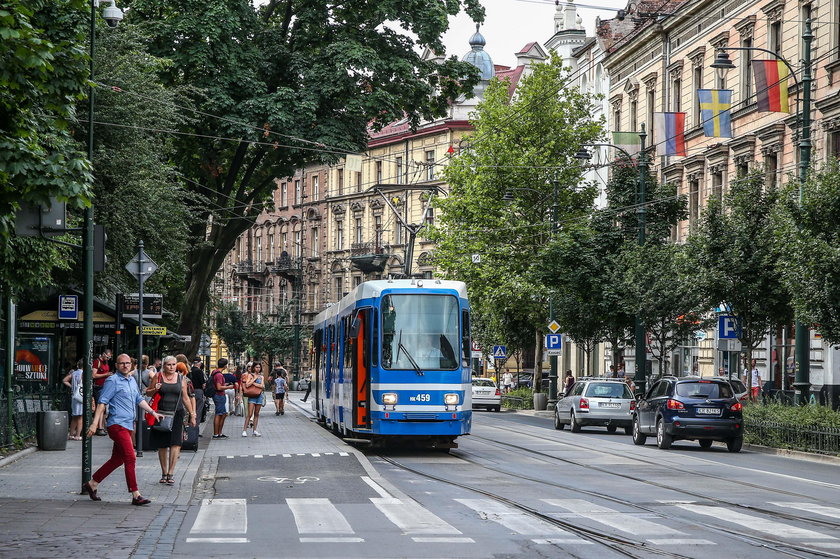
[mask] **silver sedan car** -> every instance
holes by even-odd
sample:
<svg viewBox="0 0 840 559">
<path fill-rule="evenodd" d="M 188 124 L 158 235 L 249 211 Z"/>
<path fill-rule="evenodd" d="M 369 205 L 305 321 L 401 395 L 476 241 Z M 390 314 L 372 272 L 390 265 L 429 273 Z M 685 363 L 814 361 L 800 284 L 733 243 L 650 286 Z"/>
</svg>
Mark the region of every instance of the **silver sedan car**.
<svg viewBox="0 0 840 559">
<path fill-rule="evenodd" d="M 555 429 L 562 430 L 567 422 L 572 432 L 579 432 L 582 426 L 593 425 L 606 427 L 608 432 L 613 433 L 619 427 L 623 427 L 626 435 L 632 435 L 632 413 L 635 408 L 636 401 L 629 387 L 624 381 L 617 379 L 596 378 L 598 379 L 581 379 L 576 382 L 566 396 L 559 400 L 556 405 L 554 421 Z"/>
</svg>

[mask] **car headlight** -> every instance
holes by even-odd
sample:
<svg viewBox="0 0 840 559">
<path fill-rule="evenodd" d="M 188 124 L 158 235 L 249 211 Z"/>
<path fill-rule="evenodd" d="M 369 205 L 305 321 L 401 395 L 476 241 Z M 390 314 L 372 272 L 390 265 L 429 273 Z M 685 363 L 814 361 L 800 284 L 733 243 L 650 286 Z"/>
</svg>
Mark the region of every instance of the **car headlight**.
<svg viewBox="0 0 840 559">
<path fill-rule="evenodd" d="M 383 393 L 382 396 L 382 403 L 385 405 L 395 405 L 398 399 L 396 393 Z"/>
<path fill-rule="evenodd" d="M 448 393 L 444 395 L 444 401 L 445 405 L 449 406 L 458 405 L 460 400 L 459 394 L 455 393 Z"/>
</svg>

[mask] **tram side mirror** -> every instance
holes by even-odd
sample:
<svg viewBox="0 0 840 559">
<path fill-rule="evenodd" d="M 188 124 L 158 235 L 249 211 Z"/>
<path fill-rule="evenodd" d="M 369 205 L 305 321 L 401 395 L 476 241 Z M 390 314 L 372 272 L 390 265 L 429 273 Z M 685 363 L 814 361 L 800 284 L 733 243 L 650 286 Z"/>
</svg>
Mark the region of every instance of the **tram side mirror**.
<svg viewBox="0 0 840 559">
<path fill-rule="evenodd" d="M 349 338 L 356 338 L 359 334 L 361 327 L 361 320 L 357 314 L 354 318 L 349 331 Z"/>
</svg>

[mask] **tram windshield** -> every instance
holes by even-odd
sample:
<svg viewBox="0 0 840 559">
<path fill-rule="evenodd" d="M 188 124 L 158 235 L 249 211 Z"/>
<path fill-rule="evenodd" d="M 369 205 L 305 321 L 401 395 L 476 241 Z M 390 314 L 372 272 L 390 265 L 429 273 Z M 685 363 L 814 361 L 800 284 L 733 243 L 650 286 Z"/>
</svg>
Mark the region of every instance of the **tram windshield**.
<svg viewBox="0 0 840 559">
<path fill-rule="evenodd" d="M 381 309 L 383 331 L 382 364 L 385 369 L 401 369 L 414 370 L 419 374 L 426 370 L 455 370 L 458 364 L 459 332 L 459 307 L 457 298 L 447 295 L 388 295 L 383 297 Z"/>
</svg>

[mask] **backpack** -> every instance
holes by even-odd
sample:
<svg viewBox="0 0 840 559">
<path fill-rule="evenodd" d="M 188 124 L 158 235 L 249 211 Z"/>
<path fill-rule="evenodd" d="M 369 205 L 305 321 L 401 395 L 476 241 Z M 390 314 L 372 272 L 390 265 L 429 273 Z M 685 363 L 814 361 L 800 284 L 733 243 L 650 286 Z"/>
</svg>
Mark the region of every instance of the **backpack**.
<svg viewBox="0 0 840 559">
<path fill-rule="evenodd" d="M 222 385 L 226 384 L 226 381 L 224 380 L 224 376 L 223 372 L 219 369 L 215 369 L 211 375 L 211 381 L 214 394 L 218 396 L 224 396 L 225 394 L 224 390 L 220 391 L 216 390 L 216 375 L 218 374 L 222 375 Z"/>
</svg>

